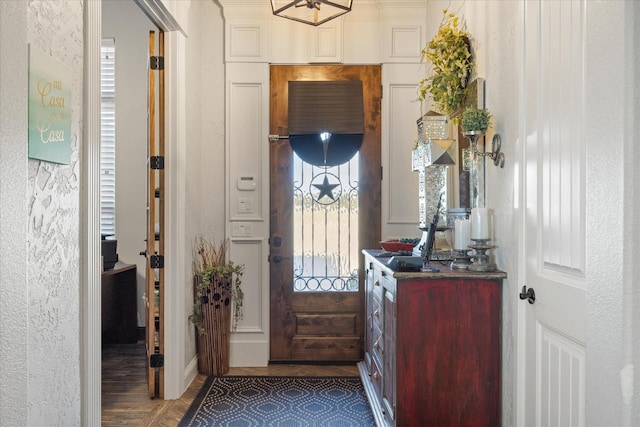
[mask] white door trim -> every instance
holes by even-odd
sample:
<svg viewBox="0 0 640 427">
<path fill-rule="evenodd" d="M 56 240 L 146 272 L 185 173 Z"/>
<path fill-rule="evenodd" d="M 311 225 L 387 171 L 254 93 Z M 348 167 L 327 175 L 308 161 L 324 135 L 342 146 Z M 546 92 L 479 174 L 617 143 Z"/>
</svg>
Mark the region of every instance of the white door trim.
<svg viewBox="0 0 640 427">
<path fill-rule="evenodd" d="M 84 45 L 83 118 L 82 172 L 84 186 L 81 186 L 82 210 L 81 242 L 82 246 L 81 283 L 86 284 L 82 291 L 82 338 L 81 385 L 82 389 L 81 408 L 82 426 L 100 426 L 101 422 L 101 274 L 100 257 L 101 253 L 100 232 L 100 175 L 100 51 L 102 32 L 102 0 L 84 2 L 84 26 L 85 30 Z"/>
<path fill-rule="evenodd" d="M 84 142 L 83 149 L 82 226 L 82 283 L 86 284 L 82 296 L 82 321 L 81 336 L 82 340 L 81 379 L 82 392 L 81 405 L 82 426 L 101 426 L 101 281 L 99 215 L 100 129 L 100 50 L 102 34 L 102 0 L 92 0 L 84 3 L 84 66 L 83 109 Z M 182 254 L 182 258 L 172 257 L 176 262 L 167 272 L 168 283 L 173 284 L 166 288 L 168 303 L 165 307 L 165 321 L 173 327 L 167 328 L 165 339 L 165 399 L 177 399 L 188 385 L 194 374 L 183 371 L 184 359 L 179 331 L 183 331 L 186 317 L 179 295 L 184 295 L 184 251 L 177 251 L 179 241 L 184 241 L 184 219 L 169 204 L 165 217 L 167 228 L 167 243 L 165 247 L 167 254 Z M 183 72 L 183 66 L 168 74 L 167 84 L 169 92 L 166 114 L 168 148 L 170 155 L 176 155 L 179 141 L 183 140 L 184 126 L 179 123 L 178 117 L 179 109 L 174 97 L 181 92 L 179 82 Z M 136 0 L 136 2 L 157 26 L 166 31 L 184 32 L 171 13 L 162 3 Z M 179 188 L 184 186 L 184 179 L 176 168 L 169 167 L 165 173 L 173 194 L 180 194 Z M 176 42 L 176 37 L 184 42 L 182 35 L 169 34 L 170 42 L 165 50 L 168 58 L 177 58 L 181 44 Z M 180 163 L 173 159 L 174 165 Z M 177 59 L 171 64 L 178 64 Z"/>
</svg>

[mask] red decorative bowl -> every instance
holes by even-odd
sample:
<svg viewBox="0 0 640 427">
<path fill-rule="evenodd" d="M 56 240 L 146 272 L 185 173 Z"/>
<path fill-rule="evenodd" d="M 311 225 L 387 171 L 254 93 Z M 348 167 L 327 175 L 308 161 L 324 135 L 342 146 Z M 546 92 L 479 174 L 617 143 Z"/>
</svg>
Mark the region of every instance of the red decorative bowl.
<svg viewBox="0 0 640 427">
<path fill-rule="evenodd" d="M 407 243 L 402 243 L 397 239 L 395 240 L 380 241 L 380 245 L 385 251 L 390 252 L 408 251 L 411 252 L 415 246 L 415 244 Z"/>
</svg>

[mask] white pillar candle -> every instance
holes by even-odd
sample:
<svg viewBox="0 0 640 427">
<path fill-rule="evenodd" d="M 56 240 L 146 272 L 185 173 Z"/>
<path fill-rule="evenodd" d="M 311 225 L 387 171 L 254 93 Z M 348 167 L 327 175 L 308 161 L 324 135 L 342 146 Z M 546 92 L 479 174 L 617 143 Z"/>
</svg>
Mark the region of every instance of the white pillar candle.
<svg viewBox="0 0 640 427">
<path fill-rule="evenodd" d="M 490 225 L 489 210 L 486 208 L 473 208 L 471 214 L 471 239 L 490 239 L 490 231 L 489 227 Z"/>
<path fill-rule="evenodd" d="M 470 242 L 470 220 L 466 219 L 456 219 L 454 225 L 454 249 L 461 250 L 468 249 Z"/>
</svg>

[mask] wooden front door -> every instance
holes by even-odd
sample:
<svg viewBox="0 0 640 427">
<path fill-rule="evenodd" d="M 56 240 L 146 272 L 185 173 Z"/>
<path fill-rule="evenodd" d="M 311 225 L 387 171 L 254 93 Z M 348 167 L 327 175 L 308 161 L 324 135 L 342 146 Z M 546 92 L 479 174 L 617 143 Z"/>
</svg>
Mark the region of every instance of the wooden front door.
<svg viewBox="0 0 640 427">
<path fill-rule="evenodd" d="M 301 65 L 297 66 L 271 66 L 270 95 L 270 135 L 281 135 L 270 143 L 270 360 L 286 362 L 301 361 L 351 361 L 363 359 L 363 313 L 364 291 L 361 249 L 377 247 L 380 239 L 381 132 L 381 66 Z M 306 165 L 294 154 L 287 138 L 288 134 L 288 81 L 322 81 L 361 80 L 363 85 L 364 136 L 361 148 L 350 164 L 333 171 Z M 311 194 L 315 187 L 322 193 L 315 198 L 340 199 L 329 207 L 322 207 Z M 324 246 L 324 252 L 312 253 L 310 238 Z M 349 189 L 336 196 L 331 192 L 337 186 Z M 341 273 L 330 272 L 329 264 L 343 267 Z M 302 205 L 311 206 L 312 213 L 304 215 Z M 347 242 L 337 250 L 328 250 L 338 242 Z M 317 179 L 302 183 L 301 175 Z"/>
</svg>

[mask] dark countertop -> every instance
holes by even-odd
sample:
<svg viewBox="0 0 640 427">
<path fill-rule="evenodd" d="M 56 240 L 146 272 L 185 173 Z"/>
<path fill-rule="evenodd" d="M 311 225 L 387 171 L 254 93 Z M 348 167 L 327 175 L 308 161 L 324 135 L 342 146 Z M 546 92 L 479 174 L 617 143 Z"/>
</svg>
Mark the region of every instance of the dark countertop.
<svg viewBox="0 0 640 427">
<path fill-rule="evenodd" d="M 395 278 L 470 278 L 493 279 L 503 279 L 508 276 L 505 272 L 498 270 L 491 272 L 477 272 L 466 270 L 450 269 L 449 263 L 443 264 L 433 261 L 430 265 L 439 269 L 439 272 L 407 271 L 397 271 L 387 266 L 386 264 L 390 257 L 379 257 L 377 256 L 385 251 L 380 250 L 366 249 L 361 252 L 365 255 L 372 257 L 379 266 L 390 275 Z"/>
</svg>

